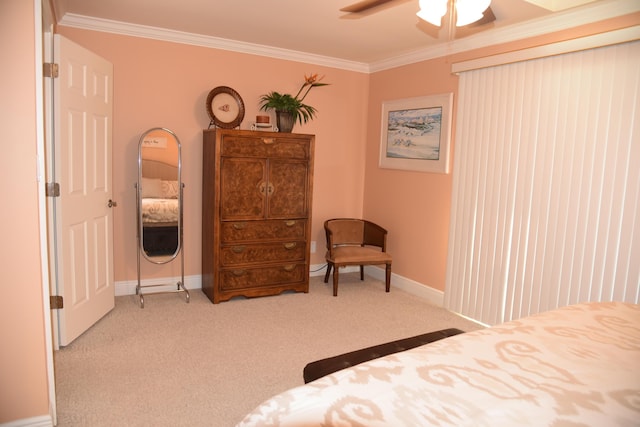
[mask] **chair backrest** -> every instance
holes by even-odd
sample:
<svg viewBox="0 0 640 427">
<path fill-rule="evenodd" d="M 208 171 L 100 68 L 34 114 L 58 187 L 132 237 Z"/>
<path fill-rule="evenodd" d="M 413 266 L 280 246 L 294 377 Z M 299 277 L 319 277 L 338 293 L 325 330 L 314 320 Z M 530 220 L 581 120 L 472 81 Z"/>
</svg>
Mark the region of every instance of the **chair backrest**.
<svg viewBox="0 0 640 427">
<path fill-rule="evenodd" d="M 326 238 L 328 249 L 330 245 L 336 246 L 345 245 L 372 245 L 381 247 L 384 251 L 386 248 L 386 230 L 378 225 L 366 220 L 349 218 L 338 218 L 325 221 Z"/>
<path fill-rule="evenodd" d="M 334 219 L 325 221 L 325 228 L 331 235 L 331 243 L 334 245 L 362 245 L 364 237 L 364 224 L 362 220 L 354 219 Z"/>
</svg>

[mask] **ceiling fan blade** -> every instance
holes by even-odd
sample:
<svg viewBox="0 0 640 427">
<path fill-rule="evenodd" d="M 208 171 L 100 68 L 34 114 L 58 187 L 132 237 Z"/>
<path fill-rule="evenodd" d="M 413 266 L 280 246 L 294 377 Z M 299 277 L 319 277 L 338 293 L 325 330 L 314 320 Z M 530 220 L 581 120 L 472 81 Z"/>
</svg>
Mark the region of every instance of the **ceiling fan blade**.
<svg viewBox="0 0 640 427">
<path fill-rule="evenodd" d="M 353 4 L 340 9 L 341 12 L 357 13 L 362 12 L 389 2 L 393 1 L 395 0 L 364 0 Z"/>
<path fill-rule="evenodd" d="M 465 26 L 465 27 L 469 28 L 484 25 L 492 22 L 496 20 L 496 17 L 491 8 L 492 7 L 488 7 L 483 14 L 483 17 L 477 21 L 476 21 Z"/>
</svg>

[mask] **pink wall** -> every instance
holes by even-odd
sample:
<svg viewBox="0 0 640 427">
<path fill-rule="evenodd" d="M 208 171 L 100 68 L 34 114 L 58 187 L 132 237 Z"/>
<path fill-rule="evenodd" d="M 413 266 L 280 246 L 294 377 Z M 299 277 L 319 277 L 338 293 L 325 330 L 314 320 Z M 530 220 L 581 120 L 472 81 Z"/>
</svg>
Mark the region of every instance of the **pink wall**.
<svg viewBox="0 0 640 427">
<path fill-rule="evenodd" d="M 115 271 L 117 281 L 135 280 L 135 205 L 133 185 L 136 178 L 136 147 L 141 132 L 157 125 L 175 130 L 183 145 L 184 180 L 187 185 L 185 195 L 185 223 L 186 275 L 200 275 L 201 185 L 201 130 L 210 123 L 205 108 L 206 95 L 214 87 L 222 85 L 233 87 L 243 98 L 247 112 L 241 128 L 248 128 L 258 112 L 258 98 L 269 90 L 296 93 L 304 74 L 322 73 L 331 86 L 314 89 L 306 100 L 320 111 L 315 120 L 303 126 L 296 125 L 295 132 L 316 134 L 312 239 L 317 241 L 318 252 L 312 255 L 312 264 L 323 264 L 324 244 L 323 223 L 325 219 L 338 216 L 367 217 L 389 229 L 389 249 L 394 257 L 394 274 L 444 291 L 452 179 L 452 175 L 411 172 L 378 168 L 381 110 L 382 101 L 449 92 L 454 94 L 451 152 L 454 148 L 457 77 L 450 73 L 452 61 L 513 50 L 630 25 L 638 19 L 631 16 L 598 24 L 449 57 L 432 60 L 367 75 L 355 72 L 206 48 L 62 27 L 60 33 L 111 61 L 114 65 L 114 196 L 119 205 L 114 218 Z M 144 277 L 177 275 L 177 264 L 173 267 L 143 269 Z"/>
<path fill-rule="evenodd" d="M 193 195 L 187 207 L 192 229 L 188 233 L 188 274 L 199 274 L 199 212 L 201 129 L 208 124 L 204 103 L 208 91 L 217 85 L 229 85 L 240 92 L 247 106 L 247 121 L 256 114 L 258 96 L 269 90 L 295 91 L 304 73 L 321 72 L 333 86 L 317 89 L 308 100 L 321 111 L 317 120 L 297 130 L 317 134 L 313 235 L 320 248 L 324 240 L 320 223 L 326 218 L 339 215 L 366 215 L 382 222 L 391 230 L 390 243 L 395 259 L 394 272 L 440 289 L 444 287 L 443 272 L 447 248 L 441 237 L 447 233 L 451 177 L 377 169 L 380 104 L 383 99 L 442 92 L 454 86 L 446 75 L 450 64 L 438 60 L 374 74 L 370 77 L 357 73 L 202 48 L 71 29 L 60 29 L 70 38 L 109 59 L 115 66 L 114 181 L 119 208 L 116 214 L 116 280 L 132 280 L 135 276 L 135 249 L 134 194 L 136 145 L 139 135 L 146 129 L 161 125 L 174 129 L 185 146 L 185 160 L 191 169 L 185 181 Z M 46 361 L 37 194 L 35 89 L 34 60 L 34 2 L 19 0 L 3 0 L 0 4 L 0 45 L 6 58 L 2 69 L 0 111 L 4 132 L 4 152 L 0 159 L 0 167 L 5 184 L 3 196 L 13 202 L 0 211 L 4 246 L 0 255 L 3 259 L 1 289 L 5 304 L 0 312 L 0 337 L 2 344 L 0 355 L 0 423 L 48 414 Z M 632 25 L 640 19 L 639 13 L 588 28 L 582 34 Z M 311 262 L 322 263 L 322 253 L 320 249 Z M 517 44 L 512 44 L 486 53 L 517 48 Z M 409 219 L 419 218 L 420 222 L 398 221 L 396 215 Z M 416 250 L 427 250 L 428 256 L 414 256 Z M 432 77 L 442 82 L 443 87 L 435 87 Z M 433 197 L 428 203 L 415 195 Z M 400 192 L 396 189 L 407 186 L 413 191 Z M 408 208 L 420 213 L 405 213 Z M 466 57 L 482 54 L 474 51 Z"/>
<path fill-rule="evenodd" d="M 312 256 L 312 264 L 324 263 L 324 235 L 322 224 L 326 218 L 337 216 L 362 216 L 363 197 L 366 113 L 369 77 L 365 74 L 220 50 L 69 28 L 60 27 L 61 34 L 112 62 L 114 66 L 114 115 L 113 142 L 114 196 L 119 205 L 114 215 L 115 280 L 120 281 L 136 279 L 135 199 L 134 184 L 137 174 L 137 144 L 141 133 L 152 127 L 167 127 L 176 133 L 183 147 L 183 180 L 185 184 L 185 275 L 199 275 L 201 271 L 201 219 L 202 129 L 208 126 L 210 120 L 206 112 L 205 103 L 209 91 L 217 86 L 230 86 L 242 96 L 247 111 L 241 128 L 248 129 L 259 112 L 259 96 L 272 90 L 296 94 L 305 74 L 319 73 L 330 86 L 314 88 L 305 100 L 319 111 L 317 118 L 303 126 L 296 125 L 295 132 L 316 134 L 312 240 L 317 240 L 318 252 Z M 176 275 L 178 264 L 163 267 L 143 264 L 143 277 Z"/>
<path fill-rule="evenodd" d="M 455 134 L 458 78 L 450 72 L 452 63 L 585 36 L 637 24 L 640 19 L 640 13 L 543 36 L 475 50 L 452 56 L 427 61 L 372 74 L 370 83 L 367 128 L 367 147 L 363 215 L 384 225 L 389 231 L 389 250 L 394 256 L 394 272 L 404 277 L 439 290 L 445 290 L 448 238 L 450 215 Z M 378 168 L 382 101 L 444 93 L 452 92 L 454 96 L 451 144 L 450 171 L 448 175 L 384 169 Z"/>
<path fill-rule="evenodd" d="M 452 174 L 438 174 L 378 168 L 382 105 L 383 101 L 454 92 L 454 112 L 456 103 L 457 77 L 451 74 L 449 62 L 443 58 L 376 73 L 371 78 L 368 120 L 364 215 L 374 221 L 384 225 L 389 231 L 389 250 L 394 256 L 394 271 L 402 276 L 444 291 L 449 216 L 452 182 Z M 455 120 L 452 124 L 451 153 L 453 148 Z"/>
<path fill-rule="evenodd" d="M 0 50 L 4 57 L 0 82 L 0 114 L 2 118 L 3 140 L 0 167 L 3 182 L 2 197 L 5 202 L 0 210 L 0 226 L 3 243 L 0 247 L 0 258 L 2 262 L 0 288 L 3 303 L 0 313 L 0 423 L 48 414 L 48 393 L 45 346 L 44 316 L 40 259 L 40 248 L 36 143 L 35 64 L 34 60 L 35 44 L 34 1 L 14 0 L 3 0 L 0 4 Z"/>
</svg>

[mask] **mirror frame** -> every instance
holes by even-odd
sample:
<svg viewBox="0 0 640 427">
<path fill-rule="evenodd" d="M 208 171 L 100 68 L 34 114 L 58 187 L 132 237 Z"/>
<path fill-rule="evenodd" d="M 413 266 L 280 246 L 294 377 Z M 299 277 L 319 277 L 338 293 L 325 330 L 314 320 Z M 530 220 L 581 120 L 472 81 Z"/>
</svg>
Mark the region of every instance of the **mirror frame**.
<svg viewBox="0 0 640 427">
<path fill-rule="evenodd" d="M 138 252 L 142 254 L 147 261 L 156 264 L 165 264 L 174 260 L 182 250 L 183 246 L 183 196 L 182 169 L 181 146 L 180 140 L 174 132 L 169 129 L 161 127 L 155 127 L 143 132 L 138 143 L 138 178 L 136 188 L 137 222 Z M 174 139 L 177 146 L 177 153 L 178 157 L 177 162 L 178 200 L 177 235 L 177 244 L 176 249 L 173 254 L 165 255 L 149 255 L 145 249 L 144 244 L 144 226 L 142 214 L 142 181 L 143 151 L 145 138 L 150 134 L 156 132 L 165 132 Z"/>
</svg>

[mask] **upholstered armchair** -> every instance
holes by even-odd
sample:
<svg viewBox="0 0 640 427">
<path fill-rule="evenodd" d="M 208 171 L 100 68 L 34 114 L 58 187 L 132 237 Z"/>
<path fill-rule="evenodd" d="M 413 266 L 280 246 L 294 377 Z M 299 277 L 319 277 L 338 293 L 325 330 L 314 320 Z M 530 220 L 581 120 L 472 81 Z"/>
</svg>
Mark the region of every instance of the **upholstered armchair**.
<svg viewBox="0 0 640 427">
<path fill-rule="evenodd" d="M 324 280 L 326 284 L 333 269 L 333 295 L 337 297 L 339 276 L 339 268 L 343 266 L 360 265 L 360 279 L 364 281 L 364 265 L 385 265 L 386 277 L 386 292 L 390 292 L 390 285 L 392 256 L 386 252 L 386 241 L 387 231 L 379 225 L 363 219 L 343 218 L 325 220 L 324 226 L 326 234 L 326 240 L 327 250 L 326 254 L 327 268 Z"/>
</svg>

